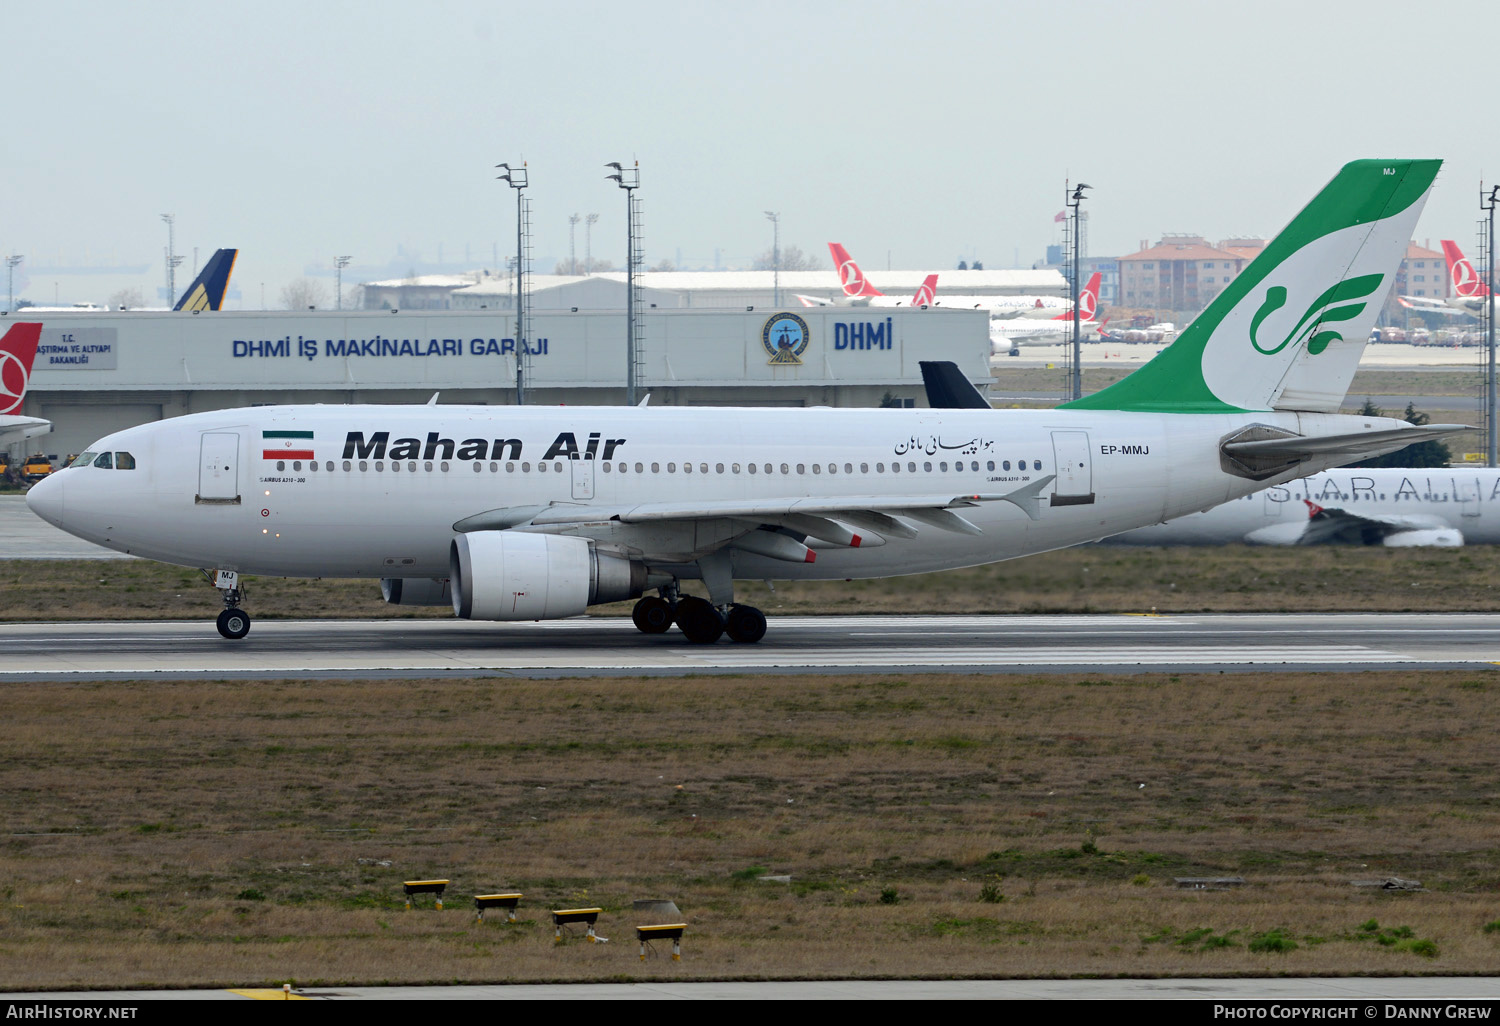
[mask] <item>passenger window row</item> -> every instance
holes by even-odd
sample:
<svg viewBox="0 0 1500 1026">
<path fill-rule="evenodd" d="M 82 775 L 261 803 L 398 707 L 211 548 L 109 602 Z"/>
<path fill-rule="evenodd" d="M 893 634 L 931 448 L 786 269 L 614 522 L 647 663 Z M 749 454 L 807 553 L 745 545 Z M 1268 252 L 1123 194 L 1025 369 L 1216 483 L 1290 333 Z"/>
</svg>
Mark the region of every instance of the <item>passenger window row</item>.
<svg viewBox="0 0 1500 1026">
<path fill-rule="evenodd" d="M 855 474 L 854 464 L 792 464 L 780 463 L 779 472 L 783 475 L 796 475 Z M 745 465 L 716 463 L 712 466 L 714 474 L 775 474 L 779 466 L 770 463 Z M 602 462 L 602 472 L 625 475 L 632 472 L 638 475 L 647 473 L 645 463 Z M 917 473 L 919 465 L 914 461 L 903 463 L 894 461 L 888 466 L 883 462 L 874 463 L 874 473 Z M 533 469 L 531 461 L 508 461 L 503 464 L 505 473 L 530 473 Z M 389 461 L 390 472 L 418 472 L 419 461 Z M 679 470 L 684 474 L 710 474 L 710 464 L 684 462 Z M 953 461 L 951 472 L 980 472 L 980 461 Z M 550 463 L 538 461 L 534 468 L 539 472 L 564 472 L 568 461 Z M 938 461 L 935 472 L 950 473 L 949 461 Z M 666 474 L 679 473 L 678 463 L 668 461 L 665 465 Z M 373 462 L 361 460 L 356 464 L 360 473 L 369 471 Z M 374 472 L 387 471 L 387 461 L 373 461 Z M 653 474 L 662 474 L 662 463 L 651 462 L 648 471 Z M 419 464 L 424 472 L 434 472 L 434 461 L 423 461 Z M 435 465 L 439 473 L 451 470 L 449 461 L 441 461 Z M 342 470 L 349 473 L 355 469 L 355 461 L 343 460 Z M 500 473 L 501 463 L 492 460 L 487 466 L 491 473 Z M 924 461 L 921 465 L 922 472 L 934 473 L 934 462 Z M 335 461 L 325 461 L 320 468 L 331 473 L 336 469 Z M 474 473 L 481 473 L 485 466 L 484 460 L 471 463 Z M 859 464 L 859 474 L 870 474 L 871 464 L 863 462 Z M 292 471 L 302 471 L 304 461 L 289 461 Z M 986 461 L 984 469 L 992 473 L 998 468 L 995 460 Z M 315 472 L 320 469 L 319 461 L 307 461 L 306 468 Z M 1027 471 L 1027 460 L 1017 460 L 1015 468 L 1020 471 Z M 999 465 L 1003 471 L 1011 471 L 1012 461 L 1005 460 Z M 288 461 L 277 461 L 276 470 L 288 470 Z M 1041 471 L 1041 460 L 1031 460 L 1031 469 Z M 110 454 L 105 452 L 98 458 L 107 462 Z M 118 457 L 129 458 L 129 453 L 119 453 Z M 128 469 L 134 469 L 132 458 Z"/>
</svg>

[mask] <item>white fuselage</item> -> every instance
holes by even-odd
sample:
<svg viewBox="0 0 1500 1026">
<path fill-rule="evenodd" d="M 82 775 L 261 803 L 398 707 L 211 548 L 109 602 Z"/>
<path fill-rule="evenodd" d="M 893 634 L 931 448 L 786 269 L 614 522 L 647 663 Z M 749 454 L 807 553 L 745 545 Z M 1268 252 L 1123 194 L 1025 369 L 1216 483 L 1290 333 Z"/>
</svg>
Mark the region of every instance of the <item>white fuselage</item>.
<svg viewBox="0 0 1500 1026">
<path fill-rule="evenodd" d="M 1107 540 L 1112 544 L 1195 545 L 1238 543 L 1295 544 L 1309 520 L 1309 502 L 1324 508 L 1336 508 L 1350 515 L 1408 520 L 1417 525 L 1444 526 L 1459 531 L 1465 544 L 1500 544 L 1500 469 L 1452 467 L 1411 469 L 1369 468 L 1325 472 L 1161 524 L 1140 528 Z"/>
<path fill-rule="evenodd" d="M 681 503 L 688 524 L 695 503 L 848 497 L 853 510 L 868 496 L 997 495 L 1054 474 L 1035 520 L 1009 501 L 983 501 L 960 512 L 983 532 L 977 536 L 920 525 L 916 535 L 859 548 L 820 547 L 813 563 L 793 563 L 736 550 L 734 577 L 783 579 L 876 577 L 979 564 L 1089 541 L 1238 498 L 1274 482 L 1246 480 L 1222 469 L 1219 443 L 1248 423 L 1273 425 L 1307 435 L 1398 425 L 1402 422 L 1315 414 L 1261 413 L 1206 415 L 1062 411 L 400 406 L 268 406 L 197 414 L 124 430 L 96 442 L 93 451 L 128 453 L 133 469 L 74 466 L 35 487 L 28 500 L 34 511 L 67 531 L 111 548 L 170 563 L 287 576 L 446 577 L 455 522 L 492 510 L 554 504 L 599 508 L 600 523 L 572 532 L 638 549 L 639 536 L 611 519 L 610 511 L 648 503 Z"/>
</svg>

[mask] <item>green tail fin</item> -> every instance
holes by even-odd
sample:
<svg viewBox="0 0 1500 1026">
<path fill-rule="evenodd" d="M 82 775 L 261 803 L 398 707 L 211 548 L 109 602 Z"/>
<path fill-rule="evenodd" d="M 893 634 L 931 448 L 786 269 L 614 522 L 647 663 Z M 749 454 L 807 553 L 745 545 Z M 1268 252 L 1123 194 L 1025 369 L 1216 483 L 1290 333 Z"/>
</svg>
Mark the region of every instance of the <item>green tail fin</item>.
<svg viewBox="0 0 1500 1026">
<path fill-rule="evenodd" d="M 1393 281 L 1441 160 L 1362 160 L 1349 163 L 1163 352 L 1135 373 L 1093 395 L 1065 404 L 1063 408 L 1198 413 L 1277 409 L 1337 412 L 1386 293 Z"/>
</svg>

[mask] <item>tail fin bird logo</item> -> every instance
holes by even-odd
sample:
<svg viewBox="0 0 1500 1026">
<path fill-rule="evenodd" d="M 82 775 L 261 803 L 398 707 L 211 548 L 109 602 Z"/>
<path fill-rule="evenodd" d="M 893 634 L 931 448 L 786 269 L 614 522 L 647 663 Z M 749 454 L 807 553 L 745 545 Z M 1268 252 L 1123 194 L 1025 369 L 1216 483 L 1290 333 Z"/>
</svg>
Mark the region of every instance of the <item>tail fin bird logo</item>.
<svg viewBox="0 0 1500 1026">
<path fill-rule="evenodd" d="M 1263 355 L 1275 355 L 1292 344 L 1305 342 L 1308 353 L 1314 356 L 1322 353 L 1332 341 L 1342 340 L 1342 335 L 1335 329 L 1320 330 L 1327 324 L 1350 320 L 1360 314 L 1367 305 L 1362 301 L 1378 288 L 1384 276 L 1376 273 L 1343 280 L 1326 290 L 1311 304 L 1292 330 L 1281 343 L 1270 348 L 1263 346 L 1258 339 L 1258 332 L 1265 319 L 1286 304 L 1288 290 L 1282 286 L 1272 286 L 1267 291 L 1266 298 L 1252 319 L 1250 331 L 1252 346 Z"/>
</svg>

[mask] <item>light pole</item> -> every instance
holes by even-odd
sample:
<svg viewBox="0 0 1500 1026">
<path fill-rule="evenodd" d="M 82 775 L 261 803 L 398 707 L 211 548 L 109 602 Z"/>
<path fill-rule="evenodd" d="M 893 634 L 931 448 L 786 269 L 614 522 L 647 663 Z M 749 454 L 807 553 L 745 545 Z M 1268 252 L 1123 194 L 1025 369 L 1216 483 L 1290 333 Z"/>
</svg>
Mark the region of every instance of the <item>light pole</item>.
<svg viewBox="0 0 1500 1026">
<path fill-rule="evenodd" d="M 779 291 L 779 212 L 765 211 L 765 216 L 773 225 L 773 305 L 778 309 L 781 305 Z"/>
<path fill-rule="evenodd" d="M 15 254 L 5 257 L 8 273 L 8 293 L 7 312 L 14 313 L 14 291 L 13 287 L 14 275 L 14 270 L 23 260 L 23 255 Z"/>
<path fill-rule="evenodd" d="M 599 219 L 599 213 L 589 213 L 585 220 L 586 250 L 586 255 L 584 271 L 585 275 L 591 274 L 593 269 L 591 253 L 591 233 L 592 227 Z"/>
<path fill-rule="evenodd" d="M 352 257 L 348 255 L 335 257 L 336 275 L 336 309 L 342 310 L 341 295 L 341 286 L 342 270 L 349 265 Z"/>
<path fill-rule="evenodd" d="M 639 187 L 639 174 L 638 165 L 625 169 L 618 161 L 604 165 L 616 171 L 606 179 L 615 181 L 627 196 L 627 286 L 626 301 L 627 305 L 626 376 L 626 406 L 636 405 L 636 348 L 637 344 L 636 331 L 634 282 L 636 267 L 636 240 L 634 190 Z"/>
<path fill-rule="evenodd" d="M 1081 373 L 1081 321 L 1078 294 L 1080 275 L 1080 206 L 1084 198 L 1083 191 L 1092 187 L 1081 183 L 1074 188 L 1067 202 L 1072 209 L 1073 232 L 1072 245 L 1072 283 L 1071 288 L 1073 292 L 1071 394 L 1073 401 L 1082 398 Z"/>
<path fill-rule="evenodd" d="M 526 165 L 523 160 L 522 168 L 515 169 L 505 162 L 495 166 L 507 171 L 496 179 L 505 181 L 516 191 L 517 205 L 516 299 L 515 303 L 516 323 L 515 349 L 516 353 L 516 405 L 524 405 L 525 397 L 524 373 L 525 367 L 524 359 L 526 347 L 523 296 L 524 255 L 523 250 L 523 194 L 529 183 Z"/>
<path fill-rule="evenodd" d="M 174 214 L 163 214 L 160 219 L 167 224 L 169 232 L 169 241 L 166 256 L 167 290 L 167 304 L 169 308 L 175 305 L 176 300 L 175 291 L 175 269 L 183 259 L 175 254 L 174 228 L 175 222 Z"/>
<path fill-rule="evenodd" d="M 1486 397 L 1487 401 L 1487 466 L 1493 468 L 1497 466 L 1497 420 L 1500 405 L 1497 401 L 1497 378 L 1496 374 L 1494 269 L 1495 257 L 1495 213 L 1500 186 L 1494 186 L 1486 198 L 1481 187 L 1481 206 L 1487 213 L 1487 293 L 1485 301 L 1488 305 L 1486 321 L 1487 373 Z"/>
<path fill-rule="evenodd" d="M 576 249 L 575 243 L 576 237 L 576 227 L 582 218 L 577 212 L 568 217 L 569 229 L 570 259 L 569 262 L 569 273 L 577 276 Z"/>
</svg>

